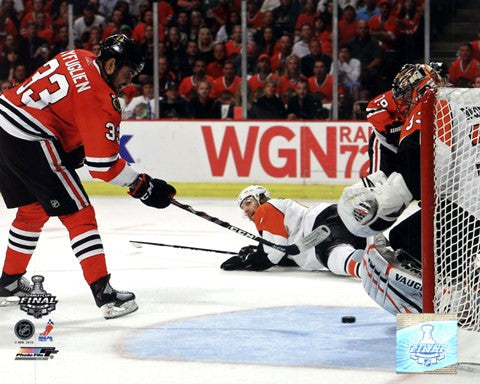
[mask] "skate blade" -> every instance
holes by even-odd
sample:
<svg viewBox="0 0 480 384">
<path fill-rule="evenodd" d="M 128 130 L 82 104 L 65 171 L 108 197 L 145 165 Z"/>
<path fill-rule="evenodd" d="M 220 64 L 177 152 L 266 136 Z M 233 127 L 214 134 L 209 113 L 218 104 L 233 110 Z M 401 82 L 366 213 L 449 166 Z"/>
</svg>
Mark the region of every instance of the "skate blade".
<svg viewBox="0 0 480 384">
<path fill-rule="evenodd" d="M 115 306 L 114 303 L 109 303 L 104 305 L 100 308 L 102 312 L 105 319 L 111 319 L 121 317 L 131 313 L 137 310 L 138 306 L 134 300 L 131 300 L 126 302 L 120 306 Z"/>
<path fill-rule="evenodd" d="M 18 305 L 20 300 L 20 297 L 16 296 L 9 296 L 11 297 L 6 297 L 0 298 L 0 307 L 5 307 Z"/>
</svg>

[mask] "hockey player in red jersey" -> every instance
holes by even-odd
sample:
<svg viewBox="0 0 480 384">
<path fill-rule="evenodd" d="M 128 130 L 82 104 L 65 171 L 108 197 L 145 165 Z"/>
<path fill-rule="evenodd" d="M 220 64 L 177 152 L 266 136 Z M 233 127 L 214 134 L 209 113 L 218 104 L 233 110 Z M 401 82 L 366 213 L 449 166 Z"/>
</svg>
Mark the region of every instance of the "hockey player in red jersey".
<svg viewBox="0 0 480 384">
<path fill-rule="evenodd" d="M 370 101 L 367 106 L 367 119 L 372 125 L 374 129 L 373 133 L 370 139 L 369 151 L 370 165 L 370 173 L 382 170 L 387 174 L 393 172 L 390 168 L 394 163 L 392 160 L 396 153 L 396 147 L 395 142 L 398 142 L 398 138 L 400 130 L 406 118 L 404 109 L 401 104 L 401 100 L 394 98 L 392 89 L 379 95 Z"/>
<path fill-rule="evenodd" d="M 421 100 L 427 90 L 441 85 L 443 81 L 435 69 L 428 65 L 418 64 L 407 64 L 396 76 L 393 83 L 392 95 L 395 100 L 401 100 L 401 104 L 409 114 L 403 124 L 399 125 L 390 143 L 393 149 L 386 166 L 390 173 L 378 171 L 356 184 L 345 189 L 338 205 L 339 214 L 348 229 L 357 236 L 370 237 L 377 236 L 394 225 L 399 217 L 412 200 L 421 200 L 420 181 L 420 154 Z M 381 237 L 376 239 L 376 244 L 372 241 L 363 260 L 364 272 L 362 279 L 366 291 L 383 307 L 393 313 L 402 312 L 422 312 L 421 295 L 421 280 L 415 270 L 421 266 L 421 234 L 420 211 L 417 211 L 391 229 L 389 236 L 390 242 L 388 250 Z M 398 266 L 399 256 L 404 265 Z M 387 250 L 384 254 L 379 253 L 380 249 Z M 385 254 L 392 258 L 385 259 Z"/>
<path fill-rule="evenodd" d="M 416 64 L 406 64 L 396 76 L 393 82 L 392 89 L 379 95 L 370 101 L 367 107 L 367 119 L 373 125 L 374 130 L 370 140 L 369 152 L 370 162 L 370 174 L 381 170 L 388 176 L 393 172 L 398 171 L 398 166 L 397 155 L 400 139 L 400 135 L 408 116 L 411 115 L 412 108 L 419 103 L 418 94 L 423 95 L 426 89 L 436 86 L 440 80 L 436 71 L 431 66 Z M 412 85 L 416 94 L 412 95 Z"/>
<path fill-rule="evenodd" d="M 21 296 L 29 292 L 30 287 L 23 276 L 34 251 L 43 226 L 50 216 L 57 216 L 69 232 L 72 249 L 82 268 L 85 279 L 90 286 L 96 303 L 106 319 L 122 316 L 137 310 L 134 293 L 117 291 L 110 286 L 102 242 L 98 231 L 94 210 L 75 170 L 84 163 L 92 176 L 113 184 L 129 188 L 128 193 L 150 207 L 165 208 L 176 192 L 173 186 L 135 170 L 119 156 L 121 109 L 117 95 L 143 67 L 144 60 L 136 44 L 124 35 L 114 35 L 103 41 L 99 57 L 85 50 L 74 50 L 62 52 L 37 70 L 25 82 L 0 96 L 0 190 L 8 208 L 19 208 L 10 229 L 7 252 L 0 283 L 0 303 L 10 296 Z"/>
<path fill-rule="evenodd" d="M 248 246 L 241 249 L 238 256 L 234 256 L 224 262 L 220 267 L 225 270 L 243 270 L 262 271 L 274 266 L 297 266 L 305 270 L 328 270 L 337 275 L 344 275 L 358 277 L 359 264 L 355 259 L 359 251 L 362 256 L 366 244 L 365 239 L 352 235 L 347 229 L 338 216 L 336 204 L 322 203 L 307 207 L 289 199 L 272 199 L 268 191 L 263 186 L 252 185 L 241 191 L 238 200 L 238 204 L 248 218 L 254 222 L 259 232 L 263 238 L 280 245 L 290 245 L 312 232 L 312 230 L 322 225 L 326 225 L 330 231 L 330 235 L 323 241 L 314 247 L 296 255 L 288 255 L 267 246 Z"/>
</svg>

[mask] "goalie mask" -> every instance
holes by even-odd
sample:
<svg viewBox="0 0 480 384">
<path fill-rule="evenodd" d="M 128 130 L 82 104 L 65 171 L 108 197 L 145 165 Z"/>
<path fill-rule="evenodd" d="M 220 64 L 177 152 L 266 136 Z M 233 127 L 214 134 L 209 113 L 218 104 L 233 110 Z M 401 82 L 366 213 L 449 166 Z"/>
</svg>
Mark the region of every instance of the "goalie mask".
<svg viewBox="0 0 480 384">
<path fill-rule="evenodd" d="M 257 185 L 251 185 L 241 191 L 237 200 L 238 205 L 241 209 L 242 208 L 242 204 L 246 199 L 250 197 L 255 199 L 258 203 L 259 204 L 261 204 L 262 197 L 265 201 L 270 199 L 271 197 L 269 191 L 265 188 L 261 186 Z"/>
<path fill-rule="evenodd" d="M 431 66 L 423 64 L 405 64 L 394 79 L 392 86 L 393 97 L 397 100 L 401 101 L 402 106 L 406 107 L 406 112 L 409 113 L 414 106 L 419 102 L 427 90 L 436 88 L 440 83 L 440 76 Z"/>
</svg>

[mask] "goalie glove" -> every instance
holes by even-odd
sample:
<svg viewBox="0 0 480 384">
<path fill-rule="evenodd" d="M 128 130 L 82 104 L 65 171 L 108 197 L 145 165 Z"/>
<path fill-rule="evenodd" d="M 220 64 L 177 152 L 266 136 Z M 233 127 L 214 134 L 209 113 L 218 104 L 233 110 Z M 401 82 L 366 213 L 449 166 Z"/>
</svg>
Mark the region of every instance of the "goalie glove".
<svg viewBox="0 0 480 384">
<path fill-rule="evenodd" d="M 388 228 L 394 223 L 409 204 L 413 198 L 401 174 L 394 172 L 386 179 L 384 173 L 380 171 L 366 178 L 362 179 L 360 183 L 355 184 L 345 189 L 338 205 L 338 213 L 344 223 L 351 233 L 360 237 L 367 237 L 375 235 Z"/>
<path fill-rule="evenodd" d="M 261 271 L 265 270 L 275 265 L 268 259 L 267 255 L 261 248 L 256 246 L 250 245 L 240 249 L 238 256 L 234 256 L 230 258 L 221 264 L 220 268 L 227 271 L 238 270 Z"/>
<path fill-rule="evenodd" d="M 128 188 L 130 188 L 128 192 L 132 197 L 140 199 L 141 202 L 148 206 L 159 208 L 165 208 L 170 205 L 171 199 L 176 195 L 176 189 L 171 185 L 167 183 L 163 180 L 152 178 L 148 175 L 143 173 L 139 175 L 138 179 Z"/>
<path fill-rule="evenodd" d="M 422 313 L 422 284 L 421 277 L 416 269 L 411 269 L 397 261 L 395 252 L 387 247 L 383 247 L 373 244 L 368 247 L 368 251 L 365 253 L 362 264 L 361 277 L 363 286 L 368 295 L 379 305 L 392 314 L 401 313 Z"/>
</svg>

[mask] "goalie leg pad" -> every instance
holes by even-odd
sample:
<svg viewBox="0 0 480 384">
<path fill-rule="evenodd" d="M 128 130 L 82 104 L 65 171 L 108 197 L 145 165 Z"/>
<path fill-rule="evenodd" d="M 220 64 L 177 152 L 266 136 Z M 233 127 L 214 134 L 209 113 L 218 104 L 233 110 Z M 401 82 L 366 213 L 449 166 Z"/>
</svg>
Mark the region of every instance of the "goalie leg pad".
<svg viewBox="0 0 480 384">
<path fill-rule="evenodd" d="M 382 256 L 373 244 L 369 246 L 363 260 L 363 266 L 361 274 L 362 283 L 367 294 L 378 304 L 383 308 L 392 314 L 401 313 L 422 313 L 422 284 L 421 277 L 412 271 L 407 270 L 393 261 L 389 261 Z"/>
</svg>

